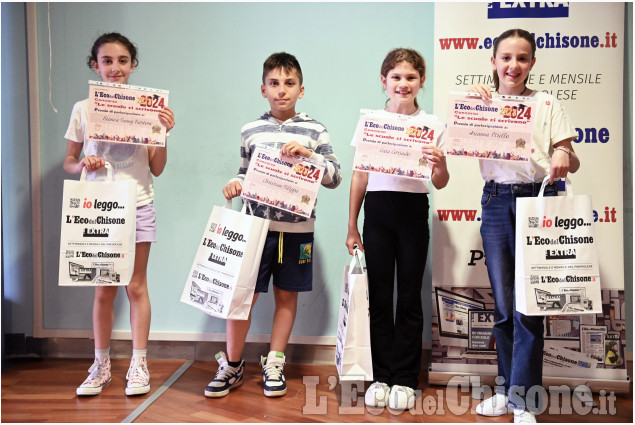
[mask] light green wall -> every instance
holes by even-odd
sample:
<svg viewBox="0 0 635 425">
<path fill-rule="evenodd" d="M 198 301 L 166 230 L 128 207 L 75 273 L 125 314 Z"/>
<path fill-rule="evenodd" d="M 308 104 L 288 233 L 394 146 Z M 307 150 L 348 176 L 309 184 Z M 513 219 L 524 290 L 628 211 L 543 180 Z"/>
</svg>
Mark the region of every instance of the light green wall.
<svg viewBox="0 0 635 425">
<path fill-rule="evenodd" d="M 353 149 L 349 146 L 360 108 L 380 108 L 385 100 L 379 80 L 379 68 L 386 53 L 393 47 L 404 46 L 420 49 L 432 70 L 433 4 L 297 3 L 151 3 L 69 4 L 51 3 L 52 73 L 52 100 L 59 113 L 55 115 L 48 101 L 48 51 L 47 4 L 38 4 L 38 37 L 40 66 L 43 192 L 44 220 L 44 319 L 46 328 L 90 329 L 92 289 L 57 287 L 57 270 L 62 183 L 67 176 L 61 167 L 66 143 L 63 137 L 74 102 L 87 97 L 87 80 L 99 77 L 83 64 L 93 40 L 104 31 L 119 31 L 139 45 L 140 65 L 134 72 L 129 83 L 170 90 L 170 105 L 175 112 L 177 124 L 169 140 L 168 163 L 164 174 L 155 180 L 155 202 L 158 212 L 158 242 L 152 247 L 149 266 L 149 282 L 153 313 L 151 330 L 224 332 L 225 322 L 208 316 L 178 301 L 211 208 L 223 201 L 221 189 L 239 168 L 240 127 L 269 108 L 260 94 L 262 63 L 274 51 L 287 51 L 296 55 L 304 71 L 305 96 L 297 107 L 326 125 L 346 178 L 337 190 L 322 189 L 318 198 L 314 269 L 314 291 L 300 295 L 299 312 L 293 333 L 300 335 L 335 335 L 338 300 L 343 270 L 350 258 L 345 247 L 349 187 Z M 273 300 L 271 294 L 261 297 L 254 310 L 252 333 L 270 334 Z M 127 302 L 121 290 L 117 303 L 115 329 L 129 329 Z M 424 108 L 432 108 L 432 75 L 421 97 Z"/>
<path fill-rule="evenodd" d="M 139 45 L 141 62 L 130 83 L 171 90 L 170 104 L 176 112 L 177 126 L 171 134 L 167 169 L 155 183 L 159 216 L 159 242 L 151 248 L 149 275 L 153 312 L 152 330 L 224 332 L 224 323 L 177 302 L 211 206 L 222 202 L 221 187 L 238 169 L 239 127 L 268 108 L 259 93 L 261 63 L 271 52 L 285 50 L 297 55 L 305 75 L 306 95 L 298 106 L 328 127 L 345 173 L 344 183 L 334 191 L 323 190 L 320 194 L 315 249 L 314 292 L 300 296 L 300 313 L 293 333 L 304 335 L 334 335 L 337 298 L 343 267 L 349 259 L 344 247 L 352 150 L 349 146 L 359 107 L 382 107 L 385 97 L 378 82 L 379 64 L 391 47 L 406 46 L 421 50 L 433 69 L 433 4 L 397 3 L 184 3 L 51 3 L 52 73 L 52 99 L 58 113 L 48 103 L 49 47 L 46 3 L 37 4 L 41 122 L 44 282 L 44 327 L 58 329 L 91 329 L 92 289 L 56 287 L 62 183 L 69 177 L 61 168 L 66 143 L 63 138 L 73 103 L 87 96 L 86 80 L 98 78 L 84 64 L 92 40 L 105 31 L 121 31 Z M 2 48 L 3 292 L 3 332 L 30 334 L 33 313 L 29 280 L 31 259 L 20 253 L 30 251 L 30 220 L 8 220 L 8 217 L 29 217 L 28 189 L 22 185 L 28 178 L 28 112 L 23 101 L 10 108 L 4 106 L 9 97 L 27 100 L 26 75 L 10 83 L 5 78 L 8 64 L 26 70 L 26 37 L 21 6 L 2 4 Z M 627 314 L 632 315 L 632 4 L 626 4 L 625 74 L 624 131 L 625 255 Z M 253 333 L 270 333 L 272 304 L 271 295 L 262 297 L 254 311 Z M 129 329 L 127 302 L 121 293 L 117 303 L 115 329 Z M 427 88 L 419 97 L 424 109 L 431 110 L 433 75 L 428 75 Z M 430 264 L 424 280 L 424 306 L 429 306 Z M 7 322 L 7 307 L 18 298 L 19 308 L 12 309 Z M 627 348 L 632 351 L 632 331 L 629 326 Z M 430 327 L 427 321 L 423 338 L 429 340 Z M 16 17 L 11 28 L 4 17 Z M 8 44 L 7 32 L 16 38 Z"/>
</svg>

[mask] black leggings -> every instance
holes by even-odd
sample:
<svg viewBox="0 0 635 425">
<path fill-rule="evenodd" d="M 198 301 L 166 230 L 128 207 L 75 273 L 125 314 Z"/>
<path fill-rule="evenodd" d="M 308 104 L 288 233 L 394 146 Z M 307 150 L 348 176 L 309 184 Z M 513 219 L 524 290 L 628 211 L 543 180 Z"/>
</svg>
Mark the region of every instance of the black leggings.
<svg viewBox="0 0 635 425">
<path fill-rule="evenodd" d="M 366 193 L 364 207 L 363 241 L 369 282 L 370 323 L 374 381 L 416 388 L 421 367 L 423 316 L 421 297 L 422 282 L 426 262 L 429 239 L 428 217 L 429 207 L 427 194 L 401 192 L 379 191 Z M 393 320 L 393 301 L 395 266 L 397 267 L 397 299 L 396 312 Z"/>
</svg>

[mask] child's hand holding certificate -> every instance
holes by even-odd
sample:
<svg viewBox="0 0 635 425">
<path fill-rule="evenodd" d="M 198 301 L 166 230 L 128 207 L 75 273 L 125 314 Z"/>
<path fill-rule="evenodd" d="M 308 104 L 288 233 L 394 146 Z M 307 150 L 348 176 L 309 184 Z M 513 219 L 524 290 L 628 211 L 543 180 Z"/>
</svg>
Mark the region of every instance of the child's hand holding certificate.
<svg viewBox="0 0 635 425">
<path fill-rule="evenodd" d="M 245 179 L 242 185 L 241 197 L 309 218 L 314 208 L 318 190 L 320 186 L 325 166 L 301 157 L 293 157 L 281 154 L 280 150 L 257 147 L 253 153 Z"/>
<path fill-rule="evenodd" d="M 355 140 L 356 148 L 353 164 L 353 169 L 359 171 L 393 175 L 399 177 L 430 180 L 432 169 L 422 152 L 422 146 L 436 145 L 436 140 L 444 130 L 438 126 L 437 120 L 432 120 L 428 123 L 419 119 L 416 126 L 406 121 L 406 115 L 402 120 L 396 113 L 394 118 L 378 117 L 371 114 L 361 115 L 356 131 L 357 139 Z"/>
</svg>

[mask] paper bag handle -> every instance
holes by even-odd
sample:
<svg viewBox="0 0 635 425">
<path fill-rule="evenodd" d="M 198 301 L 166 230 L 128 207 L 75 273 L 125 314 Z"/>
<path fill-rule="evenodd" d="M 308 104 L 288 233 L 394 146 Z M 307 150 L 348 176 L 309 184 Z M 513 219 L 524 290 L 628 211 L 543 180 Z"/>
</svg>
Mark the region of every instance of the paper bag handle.
<svg viewBox="0 0 635 425">
<path fill-rule="evenodd" d="M 242 215 L 247 213 L 247 209 L 249 209 L 249 211 L 250 215 L 255 216 L 254 211 L 251 205 L 247 199 L 243 199 L 243 204 L 241 210 Z M 225 201 L 225 208 L 232 209 L 232 202 L 233 198 Z M 270 210 L 268 206 L 267 206 L 266 210 L 265 219 L 269 220 Z"/>
<path fill-rule="evenodd" d="M 253 216 L 255 216 L 253 208 L 249 202 L 249 201 L 244 199 L 243 201 L 243 205 L 241 209 L 241 211 L 242 215 L 247 213 L 247 209 L 249 209 L 249 214 Z M 270 210 L 268 206 L 267 207 L 265 212 L 265 216 L 264 218 L 268 220 L 270 219 Z M 228 200 L 225 207 L 231 209 L 232 207 L 231 200 Z"/>
<path fill-rule="evenodd" d="M 105 166 L 107 174 L 106 175 L 106 180 L 104 181 L 114 181 L 114 170 L 112 166 L 109 162 L 105 162 Z M 80 177 L 80 181 L 85 181 L 87 175 L 87 171 L 86 167 L 83 167 L 81 173 Z"/>
<path fill-rule="evenodd" d="M 363 257 L 363 252 L 356 248 L 354 250 L 353 257 L 350 263 L 349 270 L 353 270 L 357 264 L 358 262 L 359 264 L 359 268 L 363 270 L 363 261 L 362 263 Z"/>
<path fill-rule="evenodd" d="M 565 187 L 566 195 L 569 196 L 573 196 L 574 194 L 573 192 L 572 183 L 568 177 L 566 177 L 565 180 Z M 550 177 L 548 174 L 544 179 L 541 186 L 538 196 L 539 197 L 543 197 L 544 195 L 544 190 L 549 181 Z"/>
<path fill-rule="evenodd" d="M 244 214 L 248 213 L 247 212 L 247 209 L 249 209 L 249 211 L 250 215 L 254 215 L 254 213 L 253 209 L 251 205 L 248 201 L 244 200 L 243 201 L 243 205 L 241 209 L 241 213 Z"/>
</svg>

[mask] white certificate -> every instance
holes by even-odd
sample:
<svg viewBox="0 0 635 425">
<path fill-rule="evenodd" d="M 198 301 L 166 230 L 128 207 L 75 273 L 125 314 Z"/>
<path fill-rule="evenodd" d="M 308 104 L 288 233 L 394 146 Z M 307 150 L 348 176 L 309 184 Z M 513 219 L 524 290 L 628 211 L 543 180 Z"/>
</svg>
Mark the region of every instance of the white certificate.
<svg viewBox="0 0 635 425">
<path fill-rule="evenodd" d="M 436 141 L 443 131 L 437 122 L 431 120 L 427 123 L 425 117 L 417 121 L 415 125 L 405 119 L 376 117 L 371 115 L 362 115 L 358 121 L 357 130 L 356 149 L 353 164 L 353 169 L 359 171 L 393 175 L 399 177 L 428 180 L 431 178 L 432 168 L 422 153 L 422 146 L 437 145 Z"/>
<path fill-rule="evenodd" d="M 532 150 L 532 140 L 534 116 L 536 112 L 536 103 L 534 98 L 515 96 L 498 96 L 489 101 L 483 101 L 479 94 L 463 92 L 450 92 L 446 142 L 446 155 L 460 157 L 490 160 L 529 161 Z"/>
<path fill-rule="evenodd" d="M 158 112 L 163 108 L 168 106 L 168 91 L 144 87 L 94 81 L 89 81 L 89 101 L 87 131 L 89 141 L 137 144 L 156 146 L 165 146 L 166 129 L 161 123 L 158 117 Z"/>
<path fill-rule="evenodd" d="M 296 214 L 305 217 L 310 217 L 315 205 L 317 195 L 325 168 L 325 164 L 319 164 L 304 158 L 282 155 L 279 149 L 273 149 L 262 147 L 257 147 L 252 154 L 248 170 L 243 183 L 241 197 Z"/>
</svg>

